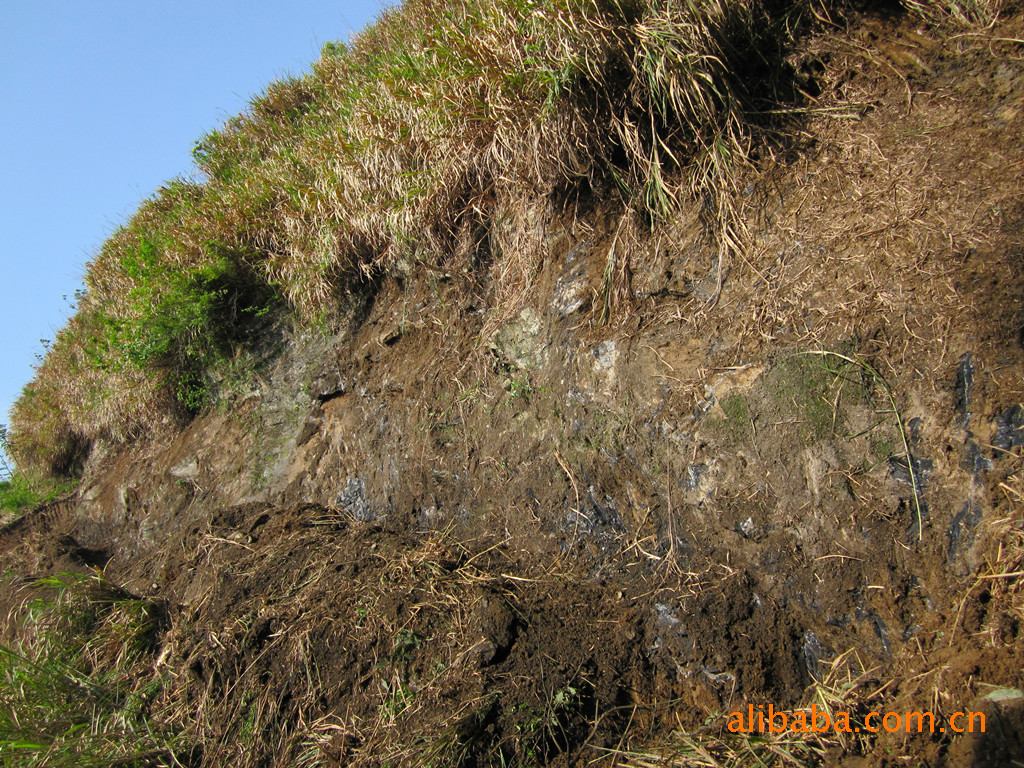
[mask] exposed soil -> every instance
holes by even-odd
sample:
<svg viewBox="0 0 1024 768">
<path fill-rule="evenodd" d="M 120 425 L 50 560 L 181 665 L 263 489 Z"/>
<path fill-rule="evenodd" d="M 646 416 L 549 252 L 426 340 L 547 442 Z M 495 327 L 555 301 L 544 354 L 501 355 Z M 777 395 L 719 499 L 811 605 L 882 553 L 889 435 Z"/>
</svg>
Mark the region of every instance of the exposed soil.
<svg viewBox="0 0 1024 768">
<path fill-rule="evenodd" d="M 0 551 L 17 577 L 97 567 L 133 593 L 164 601 L 171 619 L 155 663 L 170 680 L 155 706 L 195 734 L 196 765 L 585 765 L 644 765 L 679 748 L 679 728 L 712 745 L 729 738 L 722 715 L 754 704 L 792 710 L 827 692 L 861 719 L 870 711 L 988 712 L 986 733 L 884 733 L 819 740 L 821 764 L 991 766 L 1024 764 L 1024 610 L 1018 574 L 1024 562 L 1024 340 L 1024 116 L 1023 22 L 1018 13 L 985 33 L 948 34 L 889 19 L 864 18 L 855 28 L 815 39 L 793 64 L 812 74 L 822 110 L 807 116 L 798 141 L 748 173 L 736 198 L 748 221 L 750 249 L 719 261 L 695 210 L 654 229 L 581 189 L 527 213 L 470 258 L 369 286 L 350 329 L 336 336 L 286 330 L 267 344 L 264 372 L 249 382 L 223 382 L 226 406 L 119 451 L 95 447 L 77 497 L 35 512 L 0 532 Z M 520 294 L 496 296 L 489 289 L 496 270 L 521 270 Z"/>
</svg>

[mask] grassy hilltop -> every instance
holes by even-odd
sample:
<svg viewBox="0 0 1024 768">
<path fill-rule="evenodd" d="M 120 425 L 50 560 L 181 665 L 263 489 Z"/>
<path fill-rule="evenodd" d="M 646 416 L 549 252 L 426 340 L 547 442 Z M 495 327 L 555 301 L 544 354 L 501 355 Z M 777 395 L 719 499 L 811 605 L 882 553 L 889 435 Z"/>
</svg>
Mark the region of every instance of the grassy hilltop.
<svg viewBox="0 0 1024 768">
<path fill-rule="evenodd" d="M 197 141 L 193 155 L 204 181 L 173 180 L 156 192 L 90 261 L 74 318 L 62 329 L 13 410 L 10 447 L 20 467 L 34 475 L 74 475 L 95 440 L 123 442 L 155 423 L 193 413 L 216 399 L 219 386 L 246 367 L 245 352 L 261 325 L 284 312 L 307 324 L 336 325 L 363 286 L 380 275 L 482 258 L 487 234 L 541 200 L 587 192 L 617 198 L 654 222 L 684 203 L 698 205 L 723 251 L 742 247 L 743 227 L 733 214 L 736 175 L 745 165 L 784 149 L 802 113 L 815 104 L 789 54 L 810 28 L 842 24 L 843 4 L 810 0 L 791 2 L 555 1 L 445 2 L 415 0 L 387 13 L 350 46 L 328 44 L 308 75 L 273 83 L 246 111 Z M 993 3 L 907 2 L 907 9 L 928 19 L 987 24 L 997 13 Z M 537 258 L 527 242 L 486 256 L 504 261 L 508 295 Z"/>
</svg>

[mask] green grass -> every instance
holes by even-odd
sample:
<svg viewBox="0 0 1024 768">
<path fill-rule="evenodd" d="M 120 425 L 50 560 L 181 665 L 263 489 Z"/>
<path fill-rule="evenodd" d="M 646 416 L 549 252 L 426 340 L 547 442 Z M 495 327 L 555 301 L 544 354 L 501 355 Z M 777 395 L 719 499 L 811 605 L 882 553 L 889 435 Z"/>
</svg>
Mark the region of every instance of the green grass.
<svg viewBox="0 0 1024 768">
<path fill-rule="evenodd" d="M 19 513 L 37 504 L 41 497 L 31 486 L 23 476 L 17 475 L 8 480 L 0 481 L 0 509 L 9 513 Z"/>
<path fill-rule="evenodd" d="M 163 682 L 153 669 L 152 654 L 156 649 L 164 618 L 160 606 L 127 594 L 99 577 L 67 574 L 38 583 L 45 594 L 29 603 L 16 646 L 0 646 L 0 764 L 14 768 L 74 766 L 179 766 L 175 735 L 147 714 L 150 705 L 163 688 Z"/>
<path fill-rule="evenodd" d="M 347 298 L 362 295 L 368 280 L 390 270 L 407 273 L 419 264 L 475 264 L 473 249 L 485 233 L 497 297 L 517 296 L 516 285 L 537 270 L 540 253 L 514 224 L 567 190 L 593 190 L 644 224 L 667 219 L 683 204 L 699 204 L 722 263 L 744 245 L 744 226 L 735 209 L 737 173 L 784 142 L 802 103 L 792 100 L 790 53 L 820 18 L 841 14 L 844 4 L 830 0 L 754 3 L 737 0 L 461 0 L 410 0 L 385 14 L 350 45 L 329 43 L 307 74 L 274 83 L 242 113 L 198 140 L 193 153 L 203 181 L 174 180 L 157 191 L 90 261 L 76 314 L 58 335 L 13 411 L 11 447 L 15 460 L 30 472 L 73 476 L 96 440 L 123 442 L 171 416 L 188 417 L 218 397 L 219 370 L 258 334 L 262 314 L 285 309 L 302 323 L 338 328 Z M 985 0 L 952 4 L 908 0 L 908 9 L 927 18 L 982 22 L 995 16 L 995 6 Z"/>
<path fill-rule="evenodd" d="M 16 467 L 12 467 L 7 458 L 10 453 L 7 426 L 0 423 L 0 512 L 9 520 L 17 517 L 40 504 L 47 503 L 70 490 L 74 484 L 66 480 L 50 477 L 44 477 L 34 480 Z"/>
</svg>

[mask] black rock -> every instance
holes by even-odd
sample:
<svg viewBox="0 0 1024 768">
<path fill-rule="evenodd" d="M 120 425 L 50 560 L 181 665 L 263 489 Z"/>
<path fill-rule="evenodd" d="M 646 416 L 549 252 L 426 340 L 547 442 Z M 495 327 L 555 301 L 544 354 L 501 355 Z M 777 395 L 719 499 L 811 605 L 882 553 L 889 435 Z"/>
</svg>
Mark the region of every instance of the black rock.
<svg viewBox="0 0 1024 768">
<path fill-rule="evenodd" d="M 1018 403 L 996 416 L 994 421 L 996 433 L 992 440 L 992 445 L 996 448 L 995 457 L 999 458 L 1013 447 L 1024 445 L 1024 408 Z"/>
</svg>

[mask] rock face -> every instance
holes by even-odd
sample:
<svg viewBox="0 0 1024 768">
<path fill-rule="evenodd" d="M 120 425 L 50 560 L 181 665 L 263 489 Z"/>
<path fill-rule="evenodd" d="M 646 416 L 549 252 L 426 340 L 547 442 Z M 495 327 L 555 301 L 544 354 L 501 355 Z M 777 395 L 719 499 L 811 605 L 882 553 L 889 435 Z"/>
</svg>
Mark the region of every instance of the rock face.
<svg viewBox="0 0 1024 768">
<path fill-rule="evenodd" d="M 492 351 L 501 363 L 512 369 L 521 371 L 538 370 L 545 365 L 546 351 L 541 334 L 542 326 L 540 317 L 532 307 L 526 307 L 511 321 L 500 327 L 488 344 L 488 348 Z"/>
<path fill-rule="evenodd" d="M 410 275 L 382 281 L 352 328 L 330 338 L 308 331 L 288 331 L 285 351 L 260 374 L 257 389 L 232 395 L 181 430 L 146 437 L 123 450 L 95 451 L 70 516 L 68 537 L 135 590 L 152 591 L 214 623 L 230 623 L 217 601 L 267 621 L 264 642 L 310 605 L 362 649 L 355 627 L 375 610 L 390 666 L 428 690 L 427 660 L 470 665 L 463 682 L 443 678 L 462 701 L 473 700 L 492 746 L 533 721 L 485 696 L 502 679 L 535 679 L 545 654 L 555 659 L 549 688 L 522 694 L 545 714 L 534 746 L 548 759 L 583 748 L 585 713 L 625 707 L 595 730 L 612 747 L 628 724 L 628 697 L 686 701 L 690 721 L 747 696 L 793 707 L 833 659 L 854 648 L 867 669 L 927 668 L 954 633 L 998 632 L 1004 653 L 1017 653 L 1020 616 L 995 627 L 968 579 L 1021 519 L 1011 492 L 1020 471 L 1024 238 L 1019 176 L 1024 133 L 1009 111 L 1024 109 L 1020 76 L 1007 64 L 958 49 L 916 75 L 913 105 L 882 63 L 858 61 L 844 87 L 871 93 L 876 105 L 849 127 L 808 117 L 817 144 L 798 159 L 753 173 L 741 202 L 749 225 L 749 249 L 729 256 L 707 246 L 696 210 L 653 228 L 605 204 L 551 206 L 543 222 L 543 246 L 525 288 L 513 299 L 488 293 L 493 264 L 452 271 L 445 281 Z M 1021 685 L 1006 656 L 970 646 L 994 684 Z M 323 658 L 362 666 L 318 622 L 311 631 Z M 432 567 L 449 608 L 420 610 L 421 575 Z M 337 689 L 365 708 L 354 679 L 338 673 Z M 427 649 L 426 637 L 450 643 L 450 656 Z M 995 84 L 980 92 L 964 83 L 985 75 Z M 202 655 L 196 644 L 178 652 L 194 661 Z M 431 717 L 452 715 L 430 698 Z M 830 61 L 856 58 L 838 45 Z"/>
</svg>

